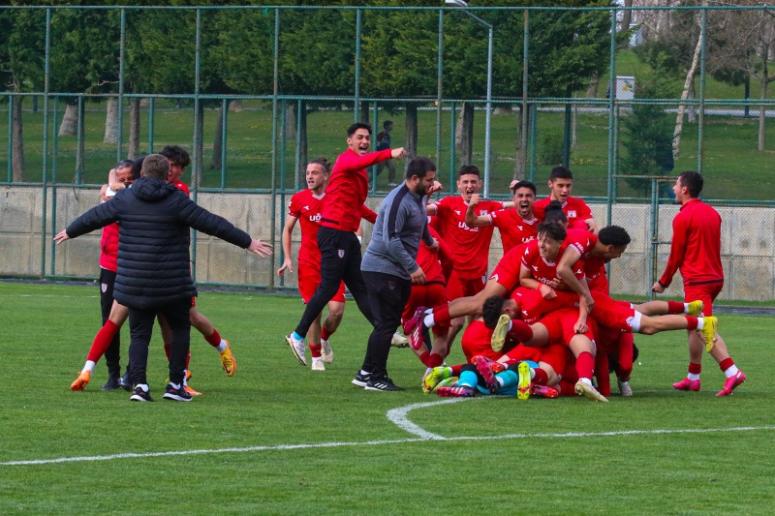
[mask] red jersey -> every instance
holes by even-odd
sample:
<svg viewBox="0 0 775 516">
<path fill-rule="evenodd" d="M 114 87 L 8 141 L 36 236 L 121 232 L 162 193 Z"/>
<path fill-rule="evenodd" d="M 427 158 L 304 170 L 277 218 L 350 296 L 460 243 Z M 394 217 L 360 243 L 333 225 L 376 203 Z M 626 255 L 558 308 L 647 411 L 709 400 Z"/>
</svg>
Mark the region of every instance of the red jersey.
<svg viewBox="0 0 775 516">
<path fill-rule="evenodd" d="M 416 260 L 417 264 L 424 271 L 426 278 L 426 283 L 445 283 L 445 278 L 440 261 L 439 250 L 432 250 L 421 238 Z M 428 229 L 431 236 L 441 244 L 441 240 L 439 234 L 434 229 L 429 226 Z"/>
<path fill-rule="evenodd" d="M 187 195 L 185 196 L 190 196 L 190 192 L 189 188 L 187 184 L 179 180 L 176 182 L 171 183 L 177 188 L 182 191 Z"/>
<path fill-rule="evenodd" d="M 557 265 L 568 245 L 576 245 L 576 240 L 570 240 L 566 237 L 565 241 L 562 245 L 558 254 L 554 261 L 550 261 L 541 256 L 539 249 L 538 240 L 534 240 L 526 244 L 521 263 L 530 271 L 532 278 L 542 283 L 549 285 L 553 282 L 561 280 L 557 274 Z M 577 278 L 584 279 L 583 265 L 583 261 L 579 260 L 574 267 L 574 273 Z"/>
<path fill-rule="evenodd" d="M 454 269 L 460 277 L 465 279 L 480 278 L 486 274 L 488 264 L 489 248 L 494 226 L 478 227 L 469 227 L 465 222 L 467 204 L 460 195 L 442 198 L 437 204 L 436 225 L 439 233 L 449 247 Z M 481 201 L 474 210 L 476 216 L 482 216 L 503 208 L 503 204 L 498 201 Z"/>
<path fill-rule="evenodd" d="M 503 286 L 509 294 L 520 285 L 520 281 L 519 276 L 522 256 L 524 252 L 526 244 L 522 244 L 507 251 L 498 263 L 489 278 L 489 280 L 493 280 Z"/>
<path fill-rule="evenodd" d="M 721 217 L 714 208 L 698 199 L 691 199 L 682 205 L 672 224 L 673 233 L 670 254 L 664 273 L 659 279 L 659 283 L 665 287 L 669 286 L 676 271 L 680 270 L 685 285 L 692 285 L 717 282 L 723 282 L 724 277 L 720 254 L 720 237 Z"/>
<path fill-rule="evenodd" d="M 536 238 L 537 234 L 538 219 L 534 217 L 533 219 L 527 220 L 520 216 L 516 209 L 512 208 L 505 208 L 492 212 L 489 216 L 493 225 L 499 229 L 502 241 L 504 254 L 518 245 L 526 243 Z"/>
<path fill-rule="evenodd" d="M 474 356 L 481 355 L 496 361 L 503 354 L 498 352 L 493 351 L 491 347 L 491 339 L 493 330 L 487 327 L 482 319 L 475 319 L 466 327 L 461 338 L 461 348 L 465 355 L 468 364 Z"/>
<path fill-rule="evenodd" d="M 115 272 L 117 271 L 117 262 L 119 238 L 119 227 L 118 223 L 113 223 L 103 227 L 100 243 L 100 247 L 99 266 L 104 269 Z"/>
<path fill-rule="evenodd" d="M 348 148 L 345 152 L 339 155 L 333 166 L 322 208 L 320 225 L 326 227 L 342 231 L 353 232 L 357 230 L 360 224 L 361 216 L 360 212 L 352 208 L 363 206 L 368 194 L 368 180 L 369 176 L 366 168 L 377 163 L 391 158 L 392 149 L 386 149 L 361 155 Z"/>
<path fill-rule="evenodd" d="M 301 241 L 298 256 L 298 264 L 304 264 L 319 268 L 321 259 L 317 241 L 317 235 L 321 218 L 321 210 L 326 193 L 320 197 L 316 197 L 311 189 L 304 189 L 293 195 L 289 201 L 288 214 L 299 220 L 301 231 Z M 377 214 L 366 206 L 362 204 L 360 210 L 354 210 L 360 217 L 375 223 Z"/>
<path fill-rule="evenodd" d="M 568 220 L 568 228 L 574 228 L 587 229 L 586 220 L 592 218 L 591 210 L 582 198 L 575 197 L 569 195 L 565 202 L 562 206 L 562 210 Z M 543 221 L 545 215 L 545 211 L 551 199 L 548 197 L 537 201 L 533 205 L 533 211 L 536 217 L 539 221 Z"/>
</svg>

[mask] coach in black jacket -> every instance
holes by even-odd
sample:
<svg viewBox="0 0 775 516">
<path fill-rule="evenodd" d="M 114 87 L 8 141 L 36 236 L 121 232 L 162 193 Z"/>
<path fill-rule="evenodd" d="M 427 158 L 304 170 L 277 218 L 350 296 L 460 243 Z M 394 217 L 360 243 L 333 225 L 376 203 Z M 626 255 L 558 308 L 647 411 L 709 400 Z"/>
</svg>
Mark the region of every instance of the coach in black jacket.
<svg viewBox="0 0 775 516">
<path fill-rule="evenodd" d="M 173 333 L 169 367 L 170 382 L 163 397 L 179 401 L 190 401 L 190 396 L 182 388 L 186 356 L 189 348 L 189 310 L 192 296 L 197 295 L 190 273 L 189 239 L 190 227 L 218 237 L 261 256 L 271 254 L 271 246 L 252 238 L 226 220 L 205 210 L 192 201 L 181 191 L 166 181 L 169 164 L 164 156 L 156 154 L 145 157 L 141 171 L 141 177 L 135 181 L 131 188 L 121 191 L 109 202 L 103 203 L 86 212 L 54 237 L 57 244 L 114 222 L 119 222 L 119 242 L 118 269 L 114 287 L 114 299 L 129 308 L 131 340 L 130 351 L 130 378 L 135 388 L 130 399 L 137 401 L 150 401 L 146 377 L 147 354 L 154 319 L 157 314 L 163 315 L 168 321 Z"/>
</svg>

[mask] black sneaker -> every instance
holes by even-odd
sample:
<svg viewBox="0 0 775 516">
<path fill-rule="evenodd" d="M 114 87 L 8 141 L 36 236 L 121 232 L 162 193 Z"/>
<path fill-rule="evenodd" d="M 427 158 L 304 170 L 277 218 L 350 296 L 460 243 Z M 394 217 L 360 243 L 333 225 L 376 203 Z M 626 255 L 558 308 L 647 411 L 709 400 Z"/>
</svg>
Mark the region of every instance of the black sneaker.
<svg viewBox="0 0 775 516">
<path fill-rule="evenodd" d="M 119 376 L 110 375 L 106 383 L 101 387 L 101 391 L 112 391 L 117 389 L 121 387 L 120 380 Z"/>
<path fill-rule="evenodd" d="M 150 392 L 142 389 L 141 387 L 137 386 L 134 390 L 132 395 L 130 397 L 130 401 L 145 402 L 152 402 L 153 400 L 151 397 Z"/>
<path fill-rule="evenodd" d="M 176 388 L 171 384 L 168 384 L 165 393 L 163 394 L 163 398 L 169 400 L 183 402 L 189 402 L 192 400 L 192 396 L 182 387 Z"/>
<path fill-rule="evenodd" d="M 125 390 L 127 391 L 131 391 L 131 383 L 129 379 L 129 371 L 127 370 L 124 375 L 120 377 L 119 382 L 119 386 Z"/>
<path fill-rule="evenodd" d="M 390 378 L 386 376 L 380 376 L 380 377 L 372 375 L 365 386 L 365 390 L 380 391 L 400 391 L 404 390 L 404 389 L 394 384 Z"/>
<path fill-rule="evenodd" d="M 365 388 L 371 376 L 371 373 L 363 373 L 360 369 L 351 382 L 354 385 L 360 387 Z"/>
</svg>

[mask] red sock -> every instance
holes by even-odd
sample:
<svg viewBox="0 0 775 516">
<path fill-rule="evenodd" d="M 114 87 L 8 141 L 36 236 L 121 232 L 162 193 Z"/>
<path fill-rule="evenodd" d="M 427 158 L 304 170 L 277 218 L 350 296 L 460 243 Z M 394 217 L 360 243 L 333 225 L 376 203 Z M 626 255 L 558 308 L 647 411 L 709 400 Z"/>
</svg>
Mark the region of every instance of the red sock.
<svg viewBox="0 0 775 516">
<path fill-rule="evenodd" d="M 221 340 L 221 337 L 218 331 L 214 327 L 213 332 L 210 336 L 205 337 L 205 339 L 211 346 L 216 347 L 220 344 Z"/>
<path fill-rule="evenodd" d="M 595 374 L 597 381 L 597 387 L 599 392 L 604 396 L 610 396 L 611 392 L 609 364 L 607 354 L 600 352 L 595 357 Z"/>
<path fill-rule="evenodd" d="M 321 351 L 322 347 L 320 343 L 314 343 L 311 341 L 309 342 L 309 346 L 311 353 L 312 358 L 317 358 L 321 356 Z"/>
<path fill-rule="evenodd" d="M 719 366 L 722 372 L 726 371 L 731 366 L 735 365 L 734 360 L 730 357 L 729 357 L 719 362 Z"/>
<path fill-rule="evenodd" d="M 443 363 L 443 359 L 440 355 L 436 353 L 432 353 L 432 354 L 427 351 L 423 351 L 419 358 L 423 364 L 427 367 L 431 368 L 439 366 Z"/>
<path fill-rule="evenodd" d="M 329 331 L 324 324 L 321 329 L 321 339 L 324 340 L 329 340 L 330 336 L 335 332 L 333 331 L 329 332 Z"/>
<path fill-rule="evenodd" d="M 465 364 L 459 364 L 451 366 L 452 371 L 451 376 L 460 376 L 462 369 Z"/>
<path fill-rule="evenodd" d="M 527 323 L 522 320 L 518 319 L 512 319 L 512 326 L 508 333 L 508 336 L 518 343 L 524 343 L 530 340 L 533 336 L 533 332 L 531 328 Z"/>
<path fill-rule="evenodd" d="M 680 302 L 672 301 L 667 301 L 668 307 L 668 314 L 681 314 L 685 313 L 684 303 Z"/>
<path fill-rule="evenodd" d="M 591 380 L 593 375 L 594 369 L 594 363 L 595 359 L 590 352 L 581 352 L 576 359 L 576 369 L 579 379 L 586 378 Z"/>
<path fill-rule="evenodd" d="M 100 329 L 95 336 L 87 355 L 87 359 L 96 363 L 104 354 L 111 344 L 113 339 L 120 328 L 110 320 L 107 320 L 105 324 Z"/>
<path fill-rule="evenodd" d="M 685 317 L 687 321 L 687 330 L 696 330 L 698 326 L 698 318 L 694 316 L 685 316 Z"/>
<path fill-rule="evenodd" d="M 702 369 L 702 365 L 699 363 L 692 363 L 690 362 L 688 366 L 688 373 L 693 374 L 700 374 Z"/>
<path fill-rule="evenodd" d="M 444 305 L 439 305 L 433 308 L 433 313 L 435 325 L 439 325 L 448 326 L 451 324 L 451 320 L 449 312 L 449 304 L 442 304 Z"/>
<path fill-rule="evenodd" d="M 546 385 L 548 381 L 548 377 L 547 372 L 540 368 L 536 368 L 538 369 L 534 369 L 535 373 L 531 383 L 542 385 Z"/>
</svg>

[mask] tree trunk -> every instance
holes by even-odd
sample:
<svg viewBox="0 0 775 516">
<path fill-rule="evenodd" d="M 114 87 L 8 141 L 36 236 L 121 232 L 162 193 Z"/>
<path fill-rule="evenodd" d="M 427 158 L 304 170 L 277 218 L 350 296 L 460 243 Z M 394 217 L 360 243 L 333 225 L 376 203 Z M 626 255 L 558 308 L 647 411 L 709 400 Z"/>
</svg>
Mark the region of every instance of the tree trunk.
<svg viewBox="0 0 775 516">
<path fill-rule="evenodd" d="M 12 158 L 13 182 L 20 182 L 24 180 L 24 171 L 25 167 L 24 150 L 22 107 L 24 97 L 20 96 L 12 96 L 12 137 L 13 141 L 12 148 Z"/>
<path fill-rule="evenodd" d="M 84 158 L 85 154 L 85 99 L 79 105 L 77 128 L 77 142 L 75 162 L 75 168 L 77 181 L 80 185 L 82 181 L 85 168 Z"/>
<path fill-rule="evenodd" d="M 71 104 L 67 103 L 65 106 L 65 110 L 58 132 L 58 136 L 75 136 L 77 131 L 78 117 L 78 104 Z"/>
<path fill-rule="evenodd" d="M 702 43 L 701 33 L 698 37 L 690 67 L 687 73 L 677 112 L 673 140 L 673 157 L 676 162 L 680 155 L 680 144 L 684 118 L 684 112 L 686 107 L 684 103 L 688 96 L 698 64 Z"/>
<path fill-rule="evenodd" d="M 232 112 L 242 112 L 243 108 L 242 104 L 240 100 L 235 99 L 235 100 L 230 101 L 229 106 L 229 111 Z"/>
<path fill-rule="evenodd" d="M 223 140 L 222 136 L 223 132 L 224 116 L 223 104 L 221 104 L 218 109 L 217 114 L 217 120 L 214 137 L 213 148 L 213 152 L 209 169 L 219 171 L 222 167 L 222 160 L 221 158 L 222 154 Z"/>
<path fill-rule="evenodd" d="M 577 125 L 578 105 L 574 104 L 572 108 L 571 117 L 571 138 L 570 145 L 571 149 L 575 149 L 577 145 Z"/>
<path fill-rule="evenodd" d="M 456 127 L 456 142 L 459 165 L 467 165 L 472 163 L 473 159 L 473 121 L 474 111 L 472 103 L 464 102 L 458 116 Z"/>
<path fill-rule="evenodd" d="M 625 31 L 629 30 L 632 18 L 632 11 L 627 10 L 623 11 L 621 27 L 620 31 Z M 631 0 L 624 0 L 624 8 L 632 7 L 633 1 Z M 627 41 L 623 42 L 623 44 L 626 48 L 627 44 Z"/>
<path fill-rule="evenodd" d="M 365 123 L 370 123 L 370 102 L 361 100 L 360 105 L 359 121 Z M 377 128 L 371 128 L 376 132 Z"/>
<path fill-rule="evenodd" d="M 286 103 L 285 116 L 285 138 L 289 140 L 295 138 L 296 128 L 296 115 L 295 102 L 290 101 Z"/>
<path fill-rule="evenodd" d="M 128 159 L 134 159 L 139 154 L 140 138 L 140 103 L 141 99 L 137 98 L 132 98 L 129 103 L 129 126 L 128 149 Z"/>
<path fill-rule="evenodd" d="M 758 127 L 758 133 L 757 150 L 762 153 L 766 147 L 766 105 L 762 104 L 759 108 Z M 768 75 L 768 49 L 766 46 L 762 54 L 762 71 L 760 99 L 765 100 L 767 97 L 767 93 L 769 80 Z"/>
<path fill-rule="evenodd" d="M 106 112 L 105 128 L 104 132 L 103 143 L 108 144 L 118 144 L 118 106 L 117 99 L 113 98 L 107 99 Z"/>
<path fill-rule="evenodd" d="M 599 86 L 600 79 L 599 75 L 596 73 L 591 77 L 589 85 L 586 91 L 586 98 L 593 98 L 597 97 L 597 94 Z"/>
<path fill-rule="evenodd" d="M 297 172 L 296 185 L 304 185 L 306 165 L 309 161 L 308 152 L 307 121 L 307 106 L 306 101 L 301 101 L 299 105 L 299 112 L 297 115 L 297 122 L 299 125 L 299 140 L 298 144 L 299 148 L 299 169 Z"/>
<path fill-rule="evenodd" d="M 203 142 L 204 112 L 204 103 L 200 101 L 198 105 L 198 113 L 195 113 L 195 119 L 193 139 L 194 144 L 191 183 L 193 187 L 198 189 L 201 183 L 202 177 Z"/>
<path fill-rule="evenodd" d="M 413 103 L 406 103 L 405 106 L 406 113 L 405 130 L 405 149 L 409 156 L 412 157 L 416 156 L 418 139 L 417 104 Z M 409 160 L 405 160 L 407 164 Z"/>
<path fill-rule="evenodd" d="M 527 174 L 527 154 L 529 145 L 522 145 L 524 131 L 526 136 L 529 130 L 530 119 L 529 121 L 530 112 L 529 108 L 523 111 L 523 106 L 519 106 L 519 113 L 517 117 L 517 137 L 515 143 L 515 156 L 514 179 L 524 179 Z M 524 137 L 524 141 L 527 142 L 527 137 Z"/>
<path fill-rule="evenodd" d="M 687 110 L 686 119 L 688 123 L 695 123 L 697 119 L 697 106 L 693 104 L 687 105 Z M 696 98 L 694 85 L 693 81 L 689 91 L 688 99 L 692 100 Z"/>
</svg>

